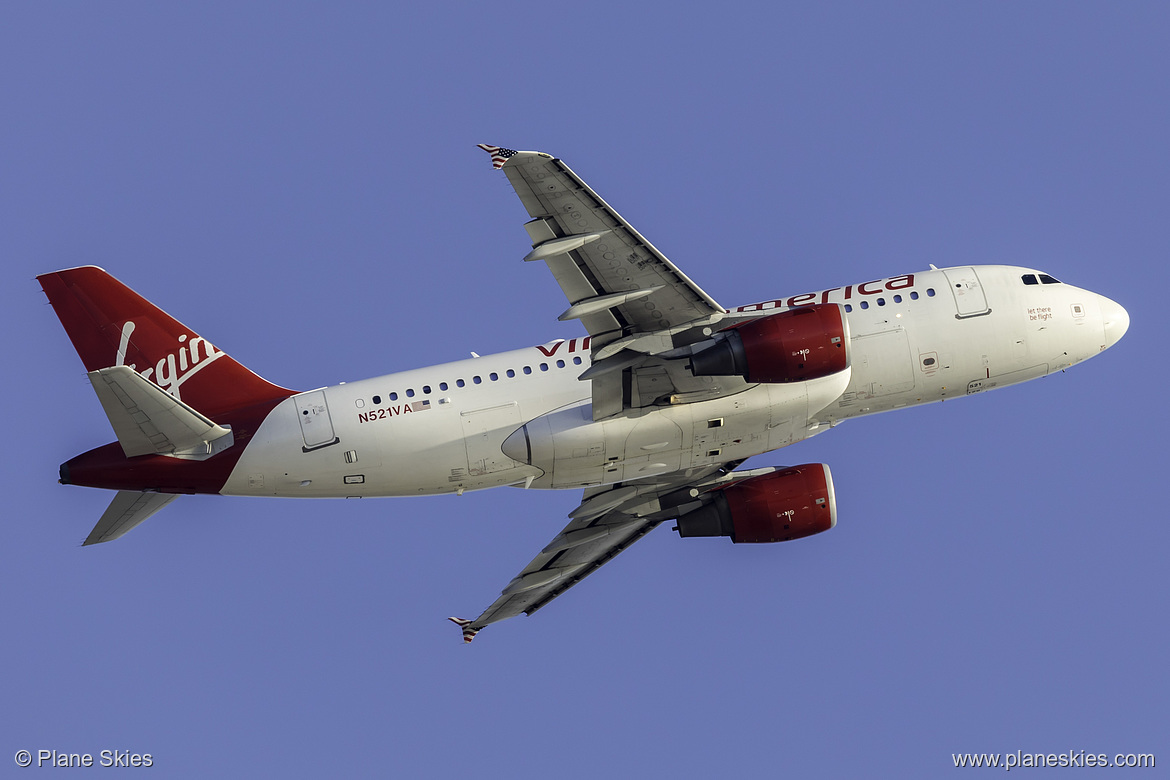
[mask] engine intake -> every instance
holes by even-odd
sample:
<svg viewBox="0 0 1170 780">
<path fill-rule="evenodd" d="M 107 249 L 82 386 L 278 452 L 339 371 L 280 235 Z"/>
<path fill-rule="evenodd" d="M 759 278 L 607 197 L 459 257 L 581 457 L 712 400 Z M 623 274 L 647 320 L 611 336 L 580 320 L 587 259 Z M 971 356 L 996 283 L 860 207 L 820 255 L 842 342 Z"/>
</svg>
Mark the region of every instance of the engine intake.
<svg viewBox="0 0 1170 780">
<path fill-rule="evenodd" d="M 715 344 L 693 355 L 690 369 L 695 376 L 721 376 L 738 375 L 753 383 L 787 383 L 819 378 L 845 369 L 848 365 L 847 352 L 848 328 L 841 304 L 815 304 L 749 320 L 734 326 L 720 333 Z"/>
<path fill-rule="evenodd" d="M 679 518 L 676 527 L 680 537 L 703 536 L 728 536 L 736 543 L 764 543 L 786 541 L 813 535 L 831 529 L 836 523 L 836 506 L 831 473 L 827 464 L 803 464 L 772 473 L 750 478 L 713 492 L 711 502 Z"/>
</svg>

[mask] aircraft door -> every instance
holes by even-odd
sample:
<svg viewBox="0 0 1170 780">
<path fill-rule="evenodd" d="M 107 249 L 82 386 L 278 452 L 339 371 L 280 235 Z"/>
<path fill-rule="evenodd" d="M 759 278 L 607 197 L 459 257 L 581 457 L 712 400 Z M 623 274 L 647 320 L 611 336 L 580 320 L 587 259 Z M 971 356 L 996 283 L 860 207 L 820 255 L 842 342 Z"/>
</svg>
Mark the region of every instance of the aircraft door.
<svg viewBox="0 0 1170 780">
<path fill-rule="evenodd" d="M 335 434 L 323 389 L 295 395 L 293 398 L 305 445 L 302 449 L 306 452 L 333 444 L 339 441 Z"/>
<path fill-rule="evenodd" d="M 987 303 L 983 288 L 974 269 L 969 267 L 945 269 L 943 272 L 947 279 L 957 308 L 956 318 L 962 319 L 989 314 L 991 310 Z"/>
</svg>

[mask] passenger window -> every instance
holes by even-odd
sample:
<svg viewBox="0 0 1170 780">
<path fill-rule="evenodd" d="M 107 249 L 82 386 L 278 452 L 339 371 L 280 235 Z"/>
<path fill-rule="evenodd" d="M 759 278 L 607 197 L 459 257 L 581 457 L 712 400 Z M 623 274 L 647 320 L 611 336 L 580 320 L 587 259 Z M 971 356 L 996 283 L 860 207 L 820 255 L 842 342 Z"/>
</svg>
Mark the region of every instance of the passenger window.
<svg viewBox="0 0 1170 780">
<path fill-rule="evenodd" d="M 532 370 L 530 366 L 524 366 L 523 369 L 523 373 L 527 375 L 531 374 Z"/>
<path fill-rule="evenodd" d="M 428 385 L 424 385 L 423 388 L 423 393 L 426 394 L 430 394 L 431 392 L 431 387 Z"/>
<path fill-rule="evenodd" d="M 416 392 L 412 389 L 407 389 L 406 392 L 406 396 L 409 397 L 414 397 L 415 393 Z"/>
<path fill-rule="evenodd" d="M 563 360 L 558 359 L 556 362 L 558 368 L 564 368 L 566 364 Z"/>
<path fill-rule="evenodd" d="M 462 388 L 465 386 L 465 381 L 462 379 L 457 379 L 456 384 L 457 387 Z"/>
<path fill-rule="evenodd" d="M 853 309 L 851 304 L 845 304 L 844 308 L 847 313 L 852 312 Z"/>
<path fill-rule="evenodd" d="M 540 371 L 545 372 L 549 370 L 549 367 L 547 363 L 541 363 L 540 366 Z"/>
<path fill-rule="evenodd" d="M 489 379 L 494 382 L 494 381 L 498 381 L 499 378 L 497 372 L 493 372 L 489 374 Z"/>
<path fill-rule="evenodd" d="M 861 309 L 868 309 L 869 307 L 868 301 L 867 301 L 862 300 L 860 304 Z"/>
<path fill-rule="evenodd" d="M 447 391 L 448 389 L 448 384 L 445 382 L 441 382 L 439 386 L 440 391 Z"/>
<path fill-rule="evenodd" d="M 884 298 L 879 297 L 876 302 L 878 306 L 884 306 L 886 302 Z"/>
<path fill-rule="evenodd" d="M 1027 285 L 1036 285 L 1038 282 L 1036 276 L 1033 274 L 1026 274 L 1021 277 L 1024 284 Z"/>
<path fill-rule="evenodd" d="M 896 294 L 893 298 L 894 303 L 901 303 L 903 299 L 901 295 L 900 294 Z"/>
<path fill-rule="evenodd" d="M 395 392 L 391 392 L 389 396 L 390 400 L 394 401 L 398 399 L 398 394 Z"/>
<path fill-rule="evenodd" d="M 573 363 L 576 365 L 580 365 L 582 362 L 581 358 L 579 356 L 573 358 Z"/>
<path fill-rule="evenodd" d="M 477 375 L 473 377 L 473 381 L 475 384 L 479 384 L 483 382 L 480 376 Z"/>
<path fill-rule="evenodd" d="M 927 291 L 927 296 L 930 297 L 934 297 L 935 295 L 935 290 L 932 288 L 928 288 Z"/>
<path fill-rule="evenodd" d="M 915 291 L 911 291 L 910 296 L 911 300 L 918 300 L 919 298 L 919 294 Z"/>
<path fill-rule="evenodd" d="M 372 400 L 375 405 L 380 405 L 381 403 L 381 397 L 377 395 L 373 396 Z"/>
<path fill-rule="evenodd" d="M 507 377 L 512 378 L 516 377 L 515 376 L 515 371 L 509 368 L 506 372 Z"/>
</svg>

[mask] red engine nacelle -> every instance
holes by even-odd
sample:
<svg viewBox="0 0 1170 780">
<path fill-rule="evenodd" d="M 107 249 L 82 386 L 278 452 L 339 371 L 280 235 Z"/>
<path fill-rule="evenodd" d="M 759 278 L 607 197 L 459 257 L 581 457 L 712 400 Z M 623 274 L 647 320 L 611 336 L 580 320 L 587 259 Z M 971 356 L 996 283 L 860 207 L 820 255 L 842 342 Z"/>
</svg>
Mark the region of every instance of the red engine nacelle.
<svg viewBox="0 0 1170 780">
<path fill-rule="evenodd" d="M 719 376 L 738 375 L 750 382 L 781 383 L 814 379 L 836 373 L 847 367 L 848 328 L 841 304 L 816 304 L 801 307 L 738 324 L 721 333 L 716 344 L 694 355 L 691 361 L 691 370 L 697 376 Z"/>
<path fill-rule="evenodd" d="M 828 530 L 836 524 L 835 498 L 830 470 L 826 464 L 804 464 L 738 482 L 714 492 L 710 503 L 679 518 L 676 528 L 681 537 L 696 536 L 730 536 L 733 542 L 778 542 L 805 537 Z"/>
</svg>

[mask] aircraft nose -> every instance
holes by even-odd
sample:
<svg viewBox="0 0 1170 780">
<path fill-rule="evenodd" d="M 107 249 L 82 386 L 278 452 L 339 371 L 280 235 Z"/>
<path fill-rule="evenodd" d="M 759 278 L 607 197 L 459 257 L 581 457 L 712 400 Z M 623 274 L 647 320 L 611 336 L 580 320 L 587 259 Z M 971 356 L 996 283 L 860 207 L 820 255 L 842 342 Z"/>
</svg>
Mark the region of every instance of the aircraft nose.
<svg viewBox="0 0 1170 780">
<path fill-rule="evenodd" d="M 1128 313 L 1122 306 L 1108 298 L 1102 297 L 1100 301 L 1100 308 L 1102 316 L 1107 348 L 1112 346 L 1120 340 L 1128 330 L 1130 319 Z"/>
</svg>

